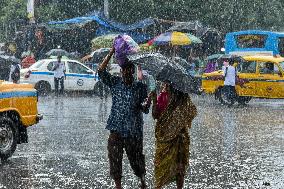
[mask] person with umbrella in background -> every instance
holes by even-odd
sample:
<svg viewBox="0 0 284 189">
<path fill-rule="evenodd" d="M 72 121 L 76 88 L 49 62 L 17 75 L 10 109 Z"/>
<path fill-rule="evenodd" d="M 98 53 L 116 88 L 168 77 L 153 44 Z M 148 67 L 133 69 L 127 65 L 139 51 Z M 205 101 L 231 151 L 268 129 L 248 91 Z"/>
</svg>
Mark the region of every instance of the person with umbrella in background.
<svg viewBox="0 0 284 189">
<path fill-rule="evenodd" d="M 108 119 L 106 128 L 111 132 L 108 139 L 108 155 L 110 167 L 110 175 L 114 180 L 117 189 L 121 189 L 122 168 L 123 150 L 125 149 L 127 155 L 131 166 L 136 176 L 140 178 L 142 189 L 146 188 L 145 177 L 146 172 L 145 167 L 145 157 L 143 153 L 143 113 L 149 113 L 150 100 L 145 103 L 147 96 L 147 86 L 141 82 L 134 81 L 135 66 L 126 57 L 121 65 L 121 71 L 122 77 L 114 76 L 109 73 L 106 69 L 109 62 L 115 50 L 113 47 L 100 65 L 98 71 L 99 76 L 102 82 L 110 88 L 112 95 L 112 106 L 110 115 Z"/>
<path fill-rule="evenodd" d="M 61 61 L 62 56 L 60 55 L 58 55 L 56 63 L 55 61 L 52 68 L 52 71 L 54 71 L 54 79 L 55 95 L 58 96 L 59 94 L 63 95 L 64 91 L 64 79 L 66 78 L 65 71 L 66 73 L 66 69 L 64 64 L 65 63 Z M 60 92 L 59 89 L 59 83 L 60 85 Z"/>
</svg>

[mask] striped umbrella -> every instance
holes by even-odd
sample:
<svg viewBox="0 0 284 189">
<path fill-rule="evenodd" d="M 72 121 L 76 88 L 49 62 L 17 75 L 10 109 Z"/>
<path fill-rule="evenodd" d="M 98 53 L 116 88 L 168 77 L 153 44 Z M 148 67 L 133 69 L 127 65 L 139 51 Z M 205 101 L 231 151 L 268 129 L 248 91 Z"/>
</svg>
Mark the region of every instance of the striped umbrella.
<svg viewBox="0 0 284 189">
<path fill-rule="evenodd" d="M 97 37 L 93 39 L 92 38 L 91 44 L 92 42 L 92 47 L 94 47 L 98 49 L 101 48 L 110 48 L 114 45 L 113 44 L 114 39 L 120 34 L 108 34 L 104 35 Z"/>
<path fill-rule="evenodd" d="M 187 33 L 172 31 L 174 32 L 169 32 L 163 33 L 153 39 L 149 41 L 148 42 L 149 45 L 158 45 L 156 46 L 163 45 L 182 46 L 186 45 L 197 44 L 202 43 L 202 41 L 197 37 L 189 33 Z"/>
</svg>

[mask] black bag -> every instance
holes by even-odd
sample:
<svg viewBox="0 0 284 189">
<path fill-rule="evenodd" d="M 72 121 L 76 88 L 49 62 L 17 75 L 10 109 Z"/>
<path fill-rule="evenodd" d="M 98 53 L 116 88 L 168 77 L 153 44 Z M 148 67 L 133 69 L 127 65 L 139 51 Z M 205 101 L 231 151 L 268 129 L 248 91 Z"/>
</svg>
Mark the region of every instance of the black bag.
<svg viewBox="0 0 284 189">
<path fill-rule="evenodd" d="M 15 69 L 14 70 L 11 74 L 11 78 L 13 81 L 17 81 L 20 80 L 20 69 L 19 65 L 15 65 Z"/>
</svg>

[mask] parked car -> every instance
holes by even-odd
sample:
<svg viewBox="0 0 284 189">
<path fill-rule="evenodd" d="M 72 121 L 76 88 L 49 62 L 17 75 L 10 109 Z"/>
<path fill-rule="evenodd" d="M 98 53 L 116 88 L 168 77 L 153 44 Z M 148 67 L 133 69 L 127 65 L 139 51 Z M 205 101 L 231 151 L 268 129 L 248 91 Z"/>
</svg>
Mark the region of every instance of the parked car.
<svg viewBox="0 0 284 189">
<path fill-rule="evenodd" d="M 27 128 L 38 123 L 42 119 L 42 115 L 38 114 L 37 103 L 37 93 L 33 86 L 29 84 L 16 84 L 8 82 L 0 81 L 0 159 L 5 160 L 11 156 L 14 152 L 16 150 L 17 144 L 26 143 L 28 142 Z"/>
<path fill-rule="evenodd" d="M 65 65 L 66 69 L 66 78 L 64 84 L 64 89 L 68 91 L 92 91 L 96 92 L 98 81 L 98 76 L 95 71 L 91 69 L 85 65 L 81 63 L 76 60 L 66 59 L 62 59 Z M 42 95 L 45 95 L 51 92 L 54 88 L 54 73 L 55 72 L 51 71 L 53 64 L 58 59 L 44 59 L 38 61 L 30 67 L 26 69 L 21 69 L 21 83 L 29 83 L 34 85 L 35 89 L 37 89 L 38 93 Z M 116 68 L 113 64 L 110 68 Z M 115 73 L 115 69 L 113 69 L 114 71 L 110 73 Z"/>
<path fill-rule="evenodd" d="M 252 56 L 245 56 L 242 58 L 246 61 L 236 64 L 237 72 L 239 83 L 236 87 L 237 96 L 236 99 L 239 103 L 248 103 L 252 97 L 263 98 L 284 98 L 284 58 L 271 56 L 265 56 L 256 55 Z M 227 102 L 225 93 L 223 87 L 224 82 L 222 76 L 223 72 L 220 70 L 215 72 L 207 73 L 202 74 L 202 90 L 206 93 L 211 94 L 215 94 L 216 99 L 218 99 L 223 103 Z"/>
</svg>

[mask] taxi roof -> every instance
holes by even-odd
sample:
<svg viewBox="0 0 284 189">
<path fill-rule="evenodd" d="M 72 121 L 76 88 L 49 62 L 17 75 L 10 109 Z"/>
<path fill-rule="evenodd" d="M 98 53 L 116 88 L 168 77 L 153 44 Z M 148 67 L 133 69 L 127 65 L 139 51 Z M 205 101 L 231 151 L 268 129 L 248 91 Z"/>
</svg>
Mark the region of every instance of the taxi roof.
<svg viewBox="0 0 284 189">
<path fill-rule="evenodd" d="M 244 56 L 242 57 L 246 60 L 250 60 L 250 61 L 254 60 L 259 61 L 276 62 L 276 63 L 283 62 L 284 62 L 284 58 L 282 57 L 269 56 L 261 55 L 252 55 L 248 56 Z"/>
</svg>

